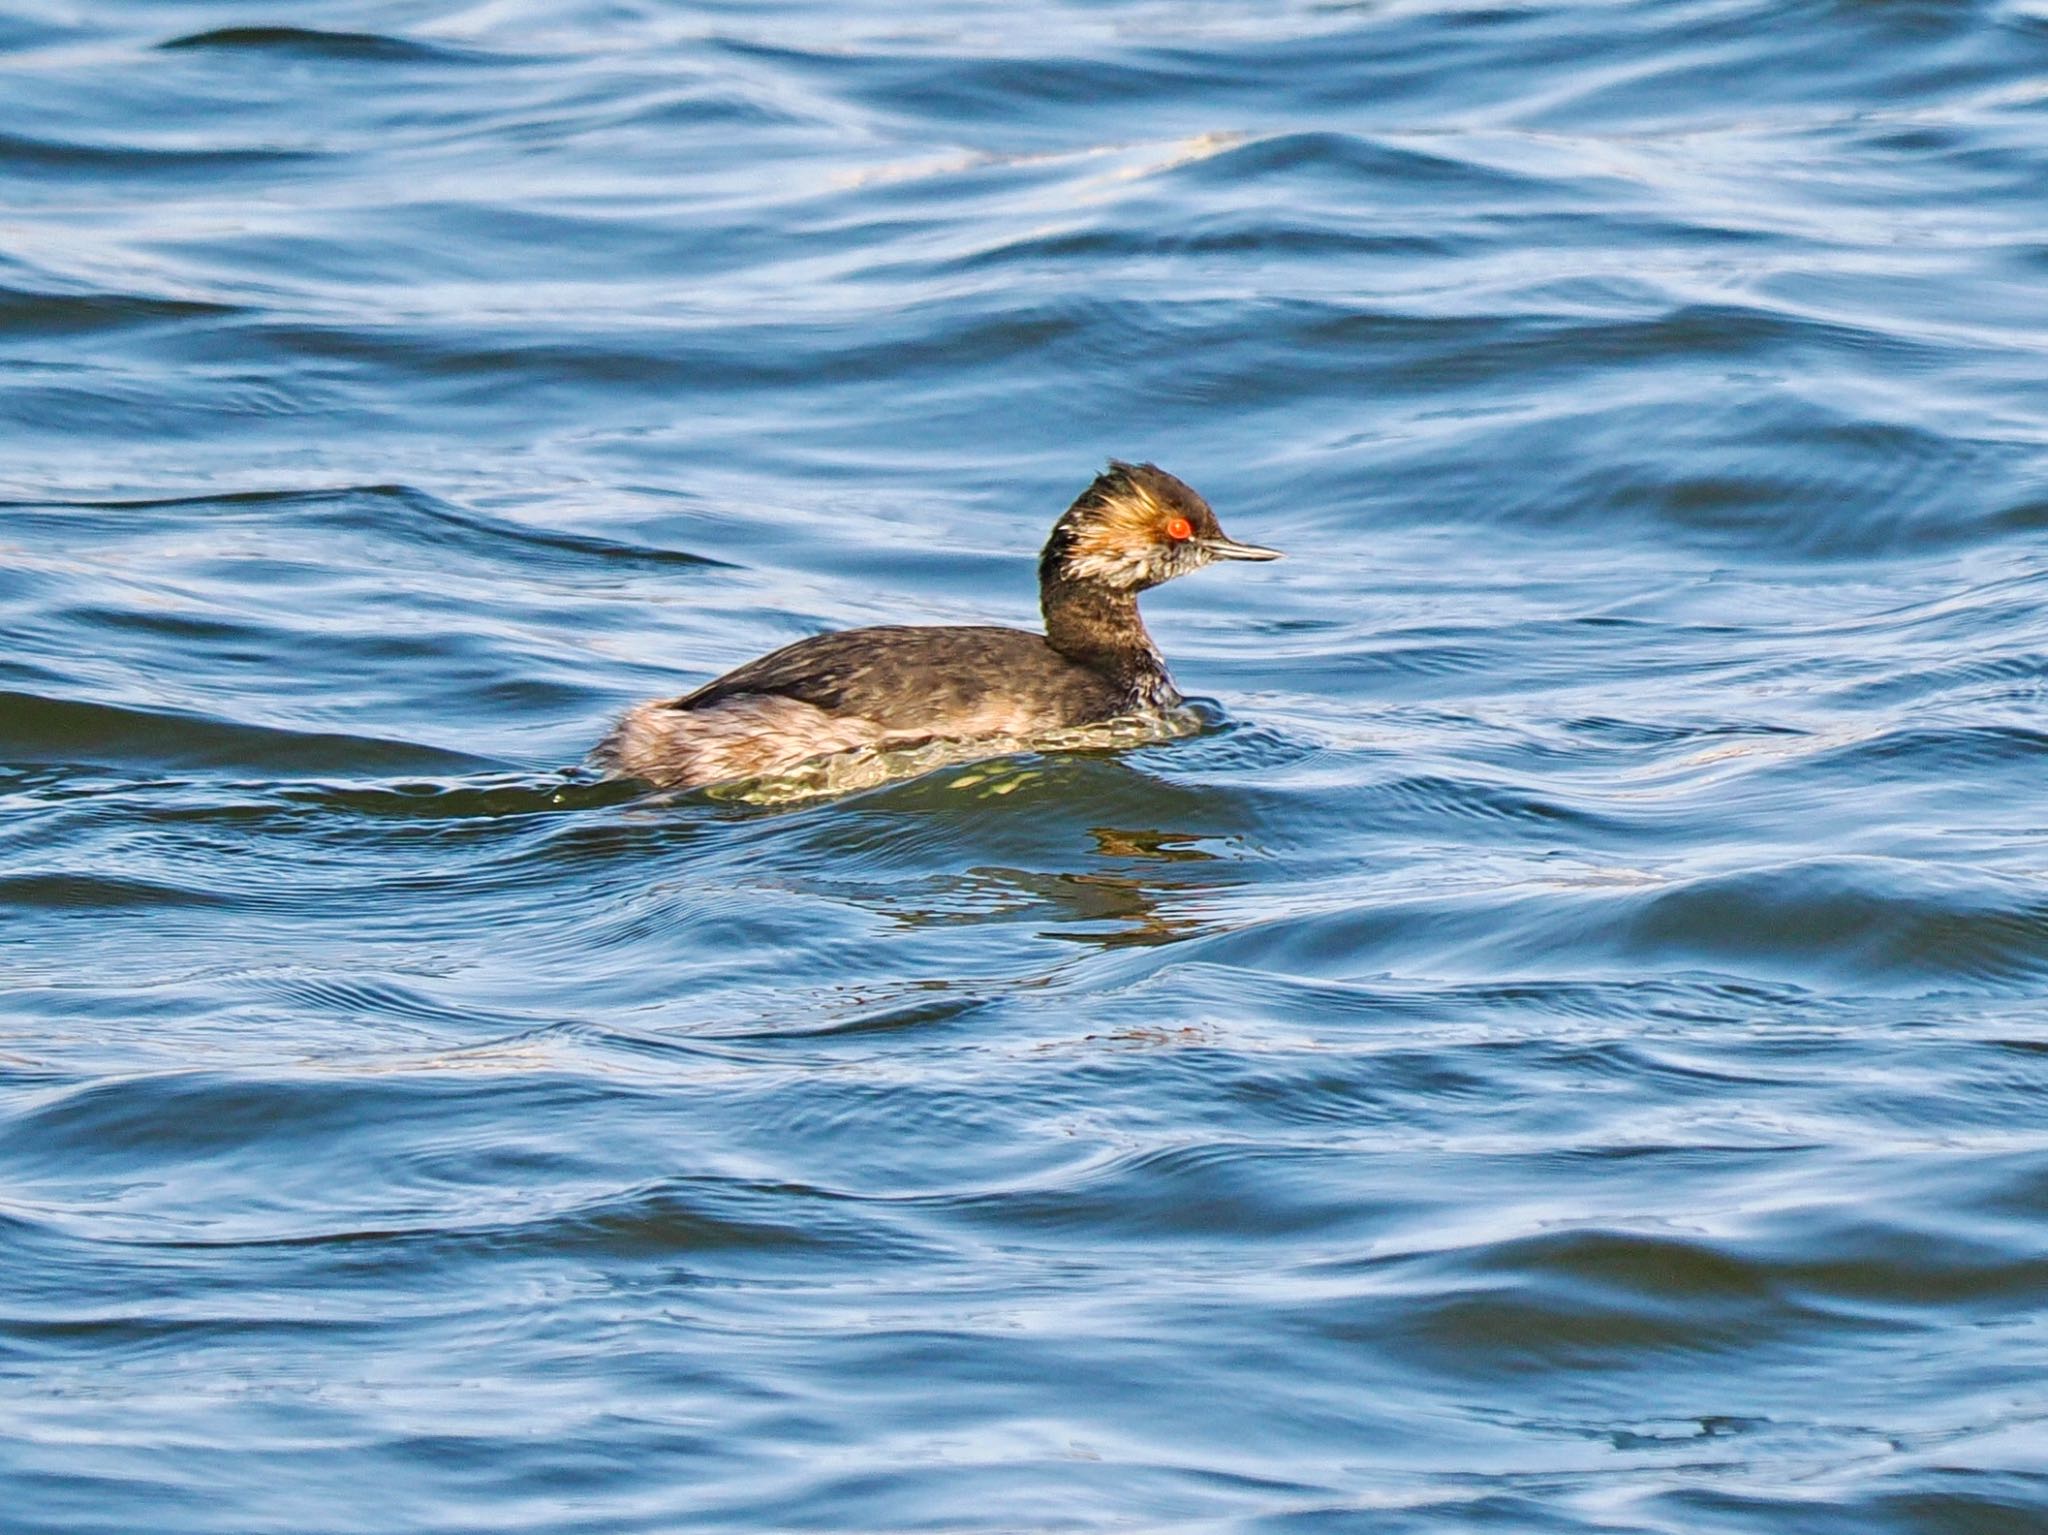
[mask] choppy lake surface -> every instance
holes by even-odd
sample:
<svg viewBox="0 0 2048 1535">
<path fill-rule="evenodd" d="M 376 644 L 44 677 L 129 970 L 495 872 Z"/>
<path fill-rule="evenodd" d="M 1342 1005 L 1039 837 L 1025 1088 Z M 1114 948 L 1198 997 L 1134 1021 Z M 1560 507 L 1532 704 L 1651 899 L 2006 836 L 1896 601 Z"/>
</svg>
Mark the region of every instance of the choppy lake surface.
<svg viewBox="0 0 2048 1535">
<path fill-rule="evenodd" d="M 0 1483 L 9 1532 L 1008 1531 L 2016 1532 L 2048 1529 L 2048 546 L 2048 8 L 2017 2 L 1211 5 L 25 4 L 0 26 Z M 961 768 L 791 811 L 645 798 L 574 771 L 617 711 L 810 631 L 877 620 L 1030 622 L 1034 549 L 1105 455 L 1158 459 L 1287 563 L 1210 571 L 1147 599 L 1154 633 L 1214 722 L 1194 740 Z"/>
</svg>

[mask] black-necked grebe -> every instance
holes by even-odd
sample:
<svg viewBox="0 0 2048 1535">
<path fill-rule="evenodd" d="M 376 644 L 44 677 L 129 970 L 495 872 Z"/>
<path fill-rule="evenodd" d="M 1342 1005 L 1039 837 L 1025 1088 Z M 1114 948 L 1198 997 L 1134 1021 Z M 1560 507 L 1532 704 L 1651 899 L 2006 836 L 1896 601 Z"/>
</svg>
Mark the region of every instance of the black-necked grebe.
<svg viewBox="0 0 2048 1535">
<path fill-rule="evenodd" d="M 779 774 L 842 752 L 911 750 L 935 743 L 1016 742 L 1131 716 L 1162 715 L 1182 702 L 1137 610 L 1138 593 L 1218 559 L 1271 560 L 1279 552 L 1229 540 L 1206 501 L 1183 481 L 1151 465 L 1112 461 L 1056 523 L 1038 561 L 1044 635 L 996 626 L 871 627 L 812 636 L 776 650 L 675 699 L 645 703 L 629 711 L 598 750 L 598 760 L 611 773 L 678 790 Z"/>
</svg>

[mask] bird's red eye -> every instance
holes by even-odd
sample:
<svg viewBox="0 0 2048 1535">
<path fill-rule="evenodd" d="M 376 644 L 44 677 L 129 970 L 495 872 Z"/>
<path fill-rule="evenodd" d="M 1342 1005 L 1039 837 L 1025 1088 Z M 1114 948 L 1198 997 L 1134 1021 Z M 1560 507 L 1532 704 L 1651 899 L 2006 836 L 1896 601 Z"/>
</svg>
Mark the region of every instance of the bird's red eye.
<svg viewBox="0 0 2048 1535">
<path fill-rule="evenodd" d="M 1169 538 L 1176 541 L 1185 541 L 1193 535 L 1192 523 L 1185 517 L 1175 516 L 1166 523 L 1165 531 Z"/>
</svg>

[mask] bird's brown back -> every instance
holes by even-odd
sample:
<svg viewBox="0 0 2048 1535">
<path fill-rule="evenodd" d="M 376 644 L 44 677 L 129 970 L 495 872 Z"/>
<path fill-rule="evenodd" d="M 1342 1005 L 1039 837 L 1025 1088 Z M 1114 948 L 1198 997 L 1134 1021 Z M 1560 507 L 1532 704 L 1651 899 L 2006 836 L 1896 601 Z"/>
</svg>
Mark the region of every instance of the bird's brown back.
<svg viewBox="0 0 2048 1535">
<path fill-rule="evenodd" d="M 915 731 L 933 736 L 1026 733 L 1096 722 L 1125 712 L 1135 701 L 1112 680 L 1055 652 L 1040 634 L 997 626 L 885 626 L 834 632 L 803 639 L 738 667 L 668 706 L 693 711 L 742 694 L 786 696 L 834 714 L 857 715 L 891 731 Z"/>
</svg>

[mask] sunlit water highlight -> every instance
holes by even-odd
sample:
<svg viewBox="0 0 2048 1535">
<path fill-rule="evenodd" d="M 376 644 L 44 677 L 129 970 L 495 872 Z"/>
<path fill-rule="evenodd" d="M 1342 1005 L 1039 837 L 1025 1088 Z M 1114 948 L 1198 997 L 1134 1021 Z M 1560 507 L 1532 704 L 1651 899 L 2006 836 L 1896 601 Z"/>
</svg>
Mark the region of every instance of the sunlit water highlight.
<svg viewBox="0 0 2048 1535">
<path fill-rule="evenodd" d="M 18 1532 L 1003 1530 L 2026 1533 L 2048 1526 L 2048 731 L 2046 11 L 2024 2 L 908 6 L 393 3 L 27 5 L 0 27 L 0 1527 Z M 1148 621 L 1206 724 L 1192 735 L 726 797 L 645 795 L 583 766 L 616 715 L 817 629 L 875 622 L 1033 622 L 1032 553 L 1108 455 L 1159 460 L 1286 563 L 1206 572 L 1148 596 Z"/>
</svg>

